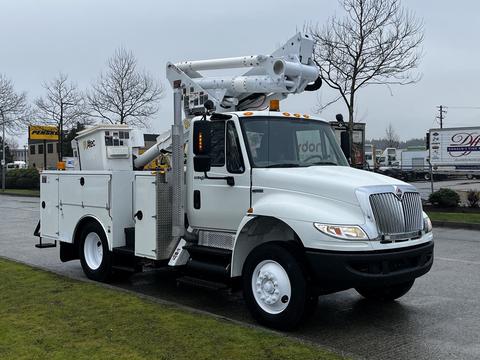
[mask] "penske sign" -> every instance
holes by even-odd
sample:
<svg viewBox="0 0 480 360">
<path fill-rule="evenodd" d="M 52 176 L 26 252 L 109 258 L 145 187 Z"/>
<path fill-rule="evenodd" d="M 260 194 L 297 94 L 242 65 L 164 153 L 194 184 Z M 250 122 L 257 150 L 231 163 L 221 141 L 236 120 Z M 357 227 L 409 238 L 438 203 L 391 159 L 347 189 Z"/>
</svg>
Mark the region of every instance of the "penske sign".
<svg viewBox="0 0 480 360">
<path fill-rule="evenodd" d="M 54 126 L 39 126 L 33 125 L 35 126 L 29 126 L 29 139 L 34 140 L 58 140 L 59 136 L 58 135 L 58 128 Z"/>
</svg>

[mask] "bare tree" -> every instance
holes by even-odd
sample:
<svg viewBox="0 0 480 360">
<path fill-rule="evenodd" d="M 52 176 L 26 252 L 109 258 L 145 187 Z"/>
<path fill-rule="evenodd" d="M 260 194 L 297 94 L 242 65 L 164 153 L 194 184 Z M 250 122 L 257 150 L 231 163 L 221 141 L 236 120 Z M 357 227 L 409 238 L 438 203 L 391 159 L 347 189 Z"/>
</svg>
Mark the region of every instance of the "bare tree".
<svg viewBox="0 0 480 360">
<path fill-rule="evenodd" d="M 85 98 L 81 91 L 79 91 L 77 85 L 68 80 L 68 75 L 59 72 L 59 75 L 50 82 L 45 82 L 43 86 L 46 92 L 46 95 L 35 100 L 37 118 L 44 124 L 55 126 L 59 129 L 59 150 L 58 157 L 61 162 L 64 150 L 63 142 L 64 136 L 64 130 L 69 130 L 78 123 L 86 124 L 93 123 L 88 114 Z"/>
<path fill-rule="evenodd" d="M 7 146 L 11 149 L 17 149 L 19 148 L 19 144 L 17 140 L 14 138 L 9 138 L 5 140 L 6 142 L 6 146 Z"/>
<path fill-rule="evenodd" d="M 158 102 L 163 93 L 163 88 L 161 84 L 154 80 L 152 76 L 137 69 L 137 61 L 133 53 L 122 48 L 116 50 L 113 56 L 108 60 L 106 73 L 102 73 L 97 81 L 93 85 L 93 91 L 87 96 L 94 116 L 112 123 L 130 124 L 143 127 L 147 127 L 149 118 L 155 114 L 158 110 Z"/>
<path fill-rule="evenodd" d="M 49 83 L 45 82 L 43 86 L 46 92 L 45 96 L 35 100 L 37 118 L 44 124 L 56 126 L 59 130 L 59 161 L 61 161 L 63 154 L 63 138 L 64 131 L 72 128 L 78 123 L 87 124 L 92 122 L 88 115 L 86 103 L 84 96 L 78 89 L 76 84 L 69 81 L 67 75 L 61 73 Z"/>
<path fill-rule="evenodd" d="M 0 74 L 0 124 L 2 128 L 2 189 L 5 190 L 5 168 L 6 148 L 5 133 L 14 134 L 18 134 L 21 130 L 25 128 L 28 121 L 29 110 L 26 98 L 26 92 L 17 93 L 14 88 L 13 82 L 2 74 Z"/>
<path fill-rule="evenodd" d="M 395 84 L 405 85 L 417 82 L 421 77 L 413 72 L 417 67 L 422 55 L 420 47 L 423 40 L 423 22 L 401 6 L 400 0 L 339 0 L 345 12 L 345 17 L 333 17 L 321 28 L 317 26 L 310 28 L 315 44 L 315 60 L 319 68 L 322 79 L 330 87 L 338 91 L 338 96 L 325 104 L 320 104 L 319 111 L 341 99 L 346 105 L 349 113 L 348 128 L 351 137 L 353 126 L 356 95 L 358 90 L 370 84 L 390 85 Z"/>
<path fill-rule="evenodd" d="M 395 148 L 399 146 L 400 140 L 400 139 L 393 126 L 390 122 L 387 128 L 386 127 L 385 134 L 386 146 L 389 147 L 393 147 Z"/>
</svg>

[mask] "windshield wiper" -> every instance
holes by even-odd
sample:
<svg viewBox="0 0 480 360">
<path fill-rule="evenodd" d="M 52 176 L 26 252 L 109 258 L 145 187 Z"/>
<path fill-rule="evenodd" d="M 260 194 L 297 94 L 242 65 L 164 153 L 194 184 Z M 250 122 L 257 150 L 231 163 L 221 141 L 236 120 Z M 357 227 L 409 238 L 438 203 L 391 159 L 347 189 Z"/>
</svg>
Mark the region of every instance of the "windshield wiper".
<svg viewBox="0 0 480 360">
<path fill-rule="evenodd" d="M 300 167 L 300 165 L 296 163 L 277 163 L 279 164 L 274 164 L 266 166 L 264 167 L 267 168 L 281 168 L 296 167 Z"/>
<path fill-rule="evenodd" d="M 308 165 L 310 166 L 315 165 L 338 165 L 338 163 L 329 161 L 323 161 L 319 162 L 315 162 Z"/>
</svg>

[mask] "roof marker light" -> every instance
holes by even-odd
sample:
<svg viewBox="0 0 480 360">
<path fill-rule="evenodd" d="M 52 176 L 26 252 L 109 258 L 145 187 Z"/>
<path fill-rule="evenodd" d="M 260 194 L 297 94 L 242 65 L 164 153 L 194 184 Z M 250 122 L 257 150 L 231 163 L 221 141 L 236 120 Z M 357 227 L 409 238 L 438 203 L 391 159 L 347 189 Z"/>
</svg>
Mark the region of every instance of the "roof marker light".
<svg viewBox="0 0 480 360">
<path fill-rule="evenodd" d="M 272 99 L 271 101 L 270 99 L 269 110 L 272 111 L 279 111 L 280 109 L 279 103 L 280 104 L 278 99 Z"/>
</svg>

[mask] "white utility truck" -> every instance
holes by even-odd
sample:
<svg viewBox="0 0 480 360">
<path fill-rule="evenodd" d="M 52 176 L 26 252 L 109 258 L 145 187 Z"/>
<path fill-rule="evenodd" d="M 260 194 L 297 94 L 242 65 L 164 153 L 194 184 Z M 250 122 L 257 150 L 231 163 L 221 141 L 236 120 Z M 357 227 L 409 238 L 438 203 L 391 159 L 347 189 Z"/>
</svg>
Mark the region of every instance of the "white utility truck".
<svg viewBox="0 0 480 360">
<path fill-rule="evenodd" d="M 430 129 L 428 135 L 429 155 L 434 175 L 465 175 L 469 178 L 480 177 L 480 127 L 466 127 L 434 129 Z"/>
<path fill-rule="evenodd" d="M 320 88 L 319 72 L 312 59 L 313 43 L 309 36 L 298 33 L 273 54 L 167 64 L 167 76 L 174 90 L 174 121 L 170 137 L 158 138 L 158 144 L 137 157 L 133 156 L 140 144 L 135 140 L 130 127 L 122 125 L 99 125 L 80 132 L 73 143 L 79 169 L 71 171 L 44 171 L 41 175 L 40 222 L 35 232 L 41 238 L 38 247 L 52 246 L 60 241 L 60 260 L 65 261 L 79 259 L 87 278 L 106 282 L 113 272 L 127 269 L 140 270 L 146 265 L 177 268 L 180 274 L 243 289 L 245 300 L 254 317 L 264 324 L 278 328 L 293 328 L 314 309 L 319 295 L 354 288 L 366 298 L 388 300 L 396 299 L 410 290 L 416 278 L 428 272 L 433 264 L 432 228 L 415 188 L 398 180 L 349 167 L 341 147 L 337 143 L 329 123 L 302 113 L 278 111 L 278 102 L 290 95 Z M 140 170 L 162 152 L 171 152 L 172 169 L 163 174 Z M 199 71 L 229 69 L 250 67 L 244 75 L 204 77 Z M 343 150 L 348 150 L 347 138 L 342 144 Z M 182 106 L 186 116 L 182 122 Z"/>
</svg>

